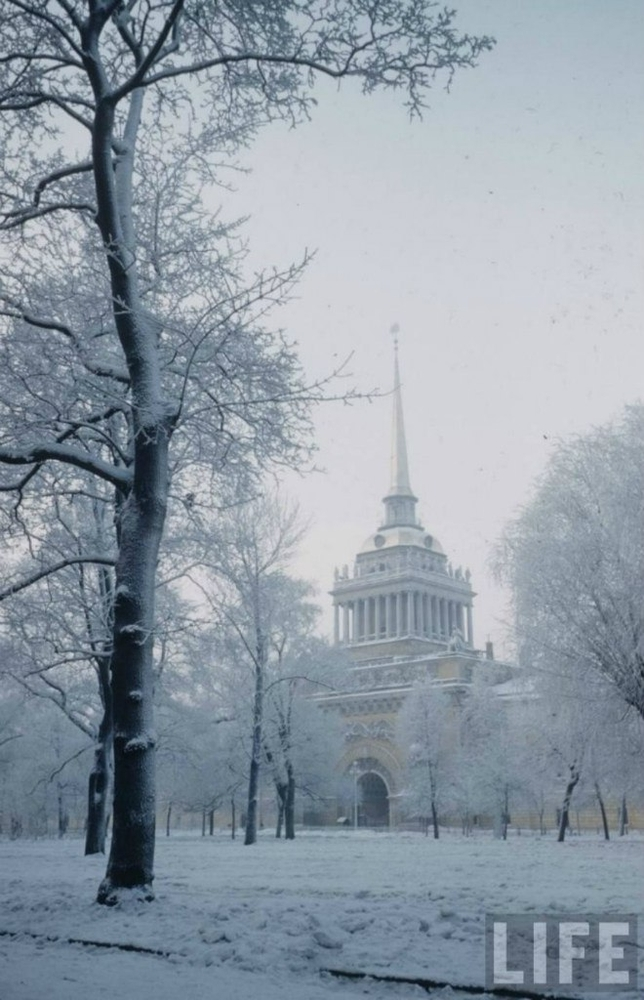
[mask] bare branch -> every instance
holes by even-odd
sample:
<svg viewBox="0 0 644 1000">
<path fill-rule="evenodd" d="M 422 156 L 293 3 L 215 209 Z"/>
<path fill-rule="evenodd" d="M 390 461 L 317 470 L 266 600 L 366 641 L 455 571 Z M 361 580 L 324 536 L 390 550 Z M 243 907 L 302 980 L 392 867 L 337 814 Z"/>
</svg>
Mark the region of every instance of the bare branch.
<svg viewBox="0 0 644 1000">
<path fill-rule="evenodd" d="M 69 566 L 84 564 L 115 566 L 116 559 L 101 555 L 91 555 L 89 556 L 70 557 L 52 565 L 44 568 L 14 584 L 0 591 L 0 602 L 26 589 L 41 580 Z"/>
</svg>

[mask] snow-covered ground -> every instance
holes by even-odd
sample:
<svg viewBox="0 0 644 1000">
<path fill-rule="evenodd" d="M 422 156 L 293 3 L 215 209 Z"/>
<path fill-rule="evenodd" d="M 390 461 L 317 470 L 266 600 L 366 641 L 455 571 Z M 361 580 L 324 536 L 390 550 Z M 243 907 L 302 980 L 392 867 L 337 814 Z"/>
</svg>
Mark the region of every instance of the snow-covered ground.
<svg viewBox="0 0 644 1000">
<path fill-rule="evenodd" d="M 412 997 L 427 995 L 417 987 L 334 980 L 319 971 L 329 967 L 421 977 L 461 984 L 484 983 L 484 913 L 641 912 L 644 895 L 644 841 L 635 835 L 606 843 L 596 837 L 574 837 L 561 846 L 552 837 L 512 836 L 505 844 L 482 834 L 468 840 L 452 834 L 436 842 L 419 835 L 334 831 L 327 834 L 307 834 L 288 844 L 266 834 L 250 849 L 222 834 L 214 837 L 180 836 L 158 840 L 156 901 L 150 905 L 131 900 L 121 908 L 101 908 L 92 902 L 104 868 L 104 858 L 83 858 L 80 840 L 0 842 L 0 1000 L 100 1000 L 206 1000 L 333 1000 L 333 996 Z M 166 954 L 162 956 L 70 945 L 69 938 L 139 946 Z M 453 996 L 450 990 L 441 990 L 433 996 Z"/>
</svg>

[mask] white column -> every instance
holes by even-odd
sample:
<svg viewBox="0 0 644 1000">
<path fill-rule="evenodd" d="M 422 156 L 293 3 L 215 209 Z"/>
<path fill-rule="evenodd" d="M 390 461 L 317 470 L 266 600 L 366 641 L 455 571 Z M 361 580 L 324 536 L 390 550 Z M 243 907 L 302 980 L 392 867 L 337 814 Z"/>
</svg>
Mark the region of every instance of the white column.
<svg viewBox="0 0 644 1000">
<path fill-rule="evenodd" d="M 448 633 L 447 628 L 447 602 L 445 598 L 440 598 L 441 610 L 441 633 L 444 639 L 446 638 Z"/>
<path fill-rule="evenodd" d="M 413 625 L 413 591 L 407 591 L 407 633 L 412 635 Z"/>
<path fill-rule="evenodd" d="M 402 596 L 400 592 L 395 593 L 395 634 L 397 638 L 401 635 L 402 627 Z"/>
<path fill-rule="evenodd" d="M 379 594 L 374 599 L 374 626 L 375 638 L 378 639 L 380 638 L 381 615 L 381 599 Z"/>
<path fill-rule="evenodd" d="M 432 639 L 433 631 L 433 620 L 432 597 L 429 595 L 427 595 L 427 611 L 426 628 L 428 637 Z"/>
<path fill-rule="evenodd" d="M 340 607 L 337 603 L 334 606 L 334 644 L 338 646 L 340 639 Z"/>
<path fill-rule="evenodd" d="M 344 643 L 348 644 L 351 640 L 351 637 L 349 623 L 350 609 L 349 604 L 345 604 L 342 606 L 343 614 L 343 624 L 342 622 L 343 639 Z"/>
<path fill-rule="evenodd" d="M 473 640 L 473 630 L 472 613 L 472 609 L 471 605 L 466 606 L 467 616 L 467 641 L 471 647 L 474 645 Z"/>
</svg>

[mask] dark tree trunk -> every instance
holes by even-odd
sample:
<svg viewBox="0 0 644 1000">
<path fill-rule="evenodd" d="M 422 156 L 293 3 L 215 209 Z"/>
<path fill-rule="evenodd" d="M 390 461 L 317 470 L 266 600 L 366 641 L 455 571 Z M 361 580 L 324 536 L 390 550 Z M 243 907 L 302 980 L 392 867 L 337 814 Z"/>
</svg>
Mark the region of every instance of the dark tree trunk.
<svg viewBox="0 0 644 1000">
<path fill-rule="evenodd" d="M 208 818 L 209 828 L 209 835 L 212 836 L 214 835 L 214 817 L 215 811 L 213 807 L 209 812 Z"/>
<path fill-rule="evenodd" d="M 275 835 L 276 839 L 280 839 L 281 837 L 284 814 L 284 802 L 279 790 L 278 788 L 277 809 L 277 818 Z"/>
<path fill-rule="evenodd" d="M 171 825 L 172 805 L 171 800 L 168 805 L 166 817 L 166 837 L 170 836 Z"/>
<path fill-rule="evenodd" d="M 292 767 L 289 763 L 287 769 L 288 779 L 286 788 L 285 807 L 285 839 L 290 840 L 295 840 L 295 780 Z"/>
<path fill-rule="evenodd" d="M 231 800 L 231 838 L 234 840 L 236 836 L 236 813 L 235 800 L 233 797 Z"/>
<path fill-rule="evenodd" d="M 153 655 L 154 595 L 157 555 L 164 519 L 167 484 L 167 435 L 165 431 L 149 427 L 140 429 L 137 450 L 140 454 L 133 491 L 125 503 L 121 518 L 120 547 L 116 576 L 114 611 L 114 648 L 111 667 L 114 722 L 114 794 L 112 843 L 106 876 L 99 890 L 98 901 L 110 904 L 118 902 L 118 889 L 138 888 L 145 899 L 153 899 L 155 820 L 155 737 L 153 713 Z"/>
<path fill-rule="evenodd" d="M 69 816 L 65 807 L 64 796 L 64 788 L 58 783 L 57 790 L 58 822 L 58 837 L 63 838 L 67 832 L 69 821 Z"/>
<path fill-rule="evenodd" d="M 439 837 L 439 828 L 438 815 L 435 801 L 436 800 L 432 799 L 431 804 L 431 810 L 433 833 L 433 838 L 437 840 Z"/>
<path fill-rule="evenodd" d="M 509 809 L 509 792 L 506 786 L 504 790 L 504 805 L 502 817 L 502 838 L 505 842 L 507 839 L 508 828 L 510 820 Z"/>
<path fill-rule="evenodd" d="M 255 686 L 253 712 L 253 724 L 248 792 L 248 803 L 244 841 L 245 845 L 255 844 L 257 839 L 258 811 L 259 783 L 262 749 L 262 739 L 264 684 L 264 645 L 261 637 L 258 633 L 255 669 Z M 258 609 L 255 615 L 259 615 Z"/>
<path fill-rule="evenodd" d="M 205 838 L 206 832 L 206 812 L 205 808 L 202 808 L 201 817 L 201 836 Z"/>
<path fill-rule="evenodd" d="M 96 102 L 92 131 L 92 157 L 97 209 L 96 221 L 100 229 L 110 281 L 115 327 L 127 366 L 131 390 L 131 483 L 119 488 L 117 521 L 118 555 L 115 573 L 111 674 L 114 735 L 114 791 L 112 840 L 106 875 L 98 890 L 98 903 L 117 904 L 121 890 L 136 889 L 141 899 L 153 899 L 155 824 L 155 737 L 153 705 L 153 640 L 155 621 L 155 589 L 158 554 L 165 521 L 169 481 L 168 447 L 175 415 L 163 396 L 158 339 L 161 331 L 152 316 L 144 309 L 139 294 L 133 219 L 132 181 L 137 134 L 141 118 L 143 90 L 133 91 L 128 100 L 122 147 L 117 161 L 114 156 L 115 107 L 99 51 L 99 36 L 105 23 L 99 17 L 86 20 L 83 30 L 83 58 Z"/>
<path fill-rule="evenodd" d="M 610 838 L 608 821 L 604 802 L 598 782 L 595 782 L 595 791 L 599 805 L 602 822 L 603 831 L 605 840 L 609 840 Z"/>
<path fill-rule="evenodd" d="M 570 766 L 569 779 L 565 790 L 564 797 L 559 820 L 558 842 L 564 842 L 566 830 L 569 826 L 569 812 L 571 799 L 575 788 L 580 778 L 580 772 L 576 764 Z"/>
<path fill-rule="evenodd" d="M 103 709 L 103 713 L 98 733 L 92 769 L 89 776 L 85 855 L 105 853 L 105 842 L 111 807 L 111 801 L 113 770 L 112 766 L 113 734 L 112 699 L 109 675 L 109 660 L 105 656 L 99 658 L 98 667 L 99 684 Z"/>
</svg>

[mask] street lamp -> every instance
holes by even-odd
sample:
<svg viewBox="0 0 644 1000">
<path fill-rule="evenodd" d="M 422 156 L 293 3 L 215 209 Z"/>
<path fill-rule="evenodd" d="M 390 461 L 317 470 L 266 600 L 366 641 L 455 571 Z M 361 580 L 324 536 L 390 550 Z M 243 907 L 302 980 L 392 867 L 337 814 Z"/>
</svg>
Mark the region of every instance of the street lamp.
<svg viewBox="0 0 644 1000">
<path fill-rule="evenodd" d="M 349 770 L 349 773 L 354 777 L 354 830 L 358 830 L 358 779 L 361 775 L 361 769 L 357 761 L 354 761 Z"/>
</svg>

